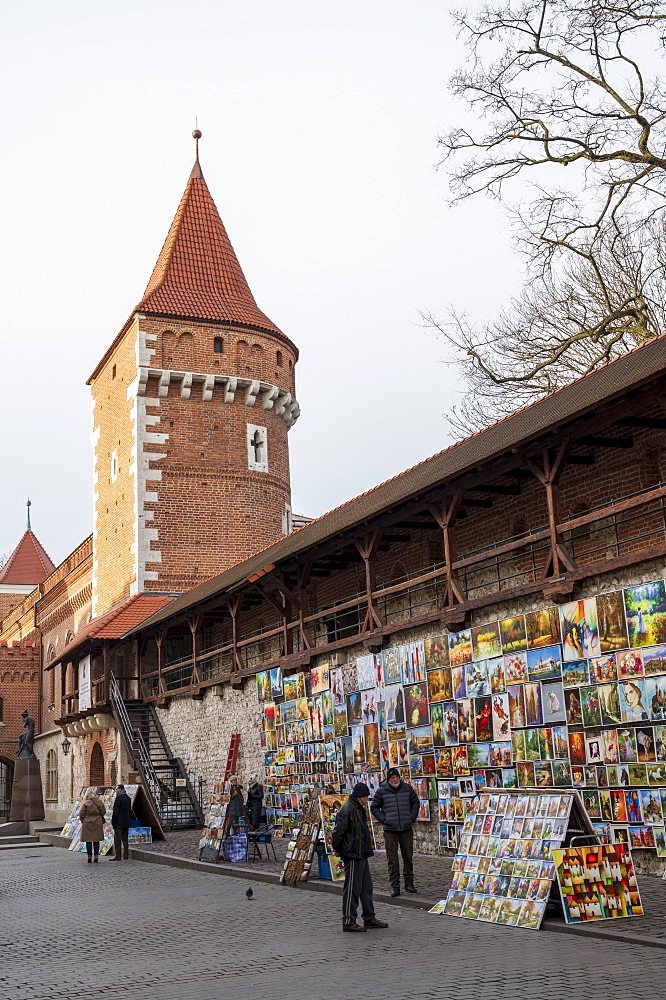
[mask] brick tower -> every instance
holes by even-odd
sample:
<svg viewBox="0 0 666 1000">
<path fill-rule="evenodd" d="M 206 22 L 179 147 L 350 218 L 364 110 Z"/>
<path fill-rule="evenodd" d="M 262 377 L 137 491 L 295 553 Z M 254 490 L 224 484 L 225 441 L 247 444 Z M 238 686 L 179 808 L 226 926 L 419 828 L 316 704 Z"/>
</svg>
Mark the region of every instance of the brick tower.
<svg viewBox="0 0 666 1000">
<path fill-rule="evenodd" d="M 299 354 L 295 345 L 258 309 L 203 176 L 198 157 L 199 132 L 194 133 L 198 153 L 187 186 L 143 297 L 88 381 L 92 388 L 94 468 L 93 569 L 93 616 L 98 616 L 127 597 L 143 592 L 181 592 L 227 568 L 291 531 L 288 431 L 300 412 L 295 399 L 294 368 Z"/>
</svg>

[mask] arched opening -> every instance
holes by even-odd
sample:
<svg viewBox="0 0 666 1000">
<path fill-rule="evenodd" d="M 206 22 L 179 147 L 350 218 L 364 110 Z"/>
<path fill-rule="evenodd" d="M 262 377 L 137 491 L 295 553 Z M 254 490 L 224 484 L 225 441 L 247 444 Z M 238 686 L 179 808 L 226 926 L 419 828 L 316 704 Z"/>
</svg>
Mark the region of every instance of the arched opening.
<svg viewBox="0 0 666 1000">
<path fill-rule="evenodd" d="M 239 340 L 236 344 L 236 359 L 237 369 L 239 374 L 246 374 L 249 369 L 249 345 L 247 341 L 243 340 Z"/>
<path fill-rule="evenodd" d="M 5 822 L 9 820 L 11 798 L 13 775 L 14 770 L 12 762 L 5 758 L 0 757 L 0 822 Z"/>
<path fill-rule="evenodd" d="M 99 742 L 95 742 L 92 748 L 90 760 L 90 765 L 89 784 L 92 786 L 103 786 L 105 783 L 105 764 L 103 751 Z"/>
<path fill-rule="evenodd" d="M 224 353 L 224 341 L 222 337 L 214 337 L 214 353 L 220 354 Z"/>
</svg>

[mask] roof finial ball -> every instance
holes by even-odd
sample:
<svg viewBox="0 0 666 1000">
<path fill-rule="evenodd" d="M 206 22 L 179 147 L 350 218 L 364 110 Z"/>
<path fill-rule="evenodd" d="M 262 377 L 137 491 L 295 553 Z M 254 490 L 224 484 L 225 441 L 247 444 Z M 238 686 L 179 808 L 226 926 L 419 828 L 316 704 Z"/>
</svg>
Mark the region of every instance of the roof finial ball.
<svg viewBox="0 0 666 1000">
<path fill-rule="evenodd" d="M 202 136 L 202 132 L 197 128 L 192 132 L 192 136 L 194 137 L 196 145 L 196 157 L 198 160 L 199 150 L 199 140 Z"/>
</svg>

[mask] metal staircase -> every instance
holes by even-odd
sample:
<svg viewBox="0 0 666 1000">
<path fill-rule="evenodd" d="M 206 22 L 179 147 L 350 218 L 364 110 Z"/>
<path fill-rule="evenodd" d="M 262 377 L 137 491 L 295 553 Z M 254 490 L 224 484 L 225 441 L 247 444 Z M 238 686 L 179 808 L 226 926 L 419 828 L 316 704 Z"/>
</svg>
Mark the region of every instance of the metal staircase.
<svg viewBox="0 0 666 1000">
<path fill-rule="evenodd" d="M 111 707 L 128 755 L 141 777 L 143 787 L 151 800 L 164 829 L 179 829 L 199 827 L 203 825 L 203 814 L 182 760 L 173 756 L 165 735 L 153 706 L 140 700 L 124 700 L 115 679 L 111 676 Z"/>
</svg>

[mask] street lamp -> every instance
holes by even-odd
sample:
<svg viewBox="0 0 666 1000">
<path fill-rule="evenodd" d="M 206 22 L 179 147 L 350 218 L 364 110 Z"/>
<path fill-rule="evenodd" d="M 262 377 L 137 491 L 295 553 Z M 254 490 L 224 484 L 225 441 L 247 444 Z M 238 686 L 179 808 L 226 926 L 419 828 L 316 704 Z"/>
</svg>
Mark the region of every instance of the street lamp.
<svg viewBox="0 0 666 1000">
<path fill-rule="evenodd" d="M 71 744 L 66 735 L 64 739 L 61 743 L 62 750 L 64 755 L 67 756 L 70 750 Z"/>
</svg>

